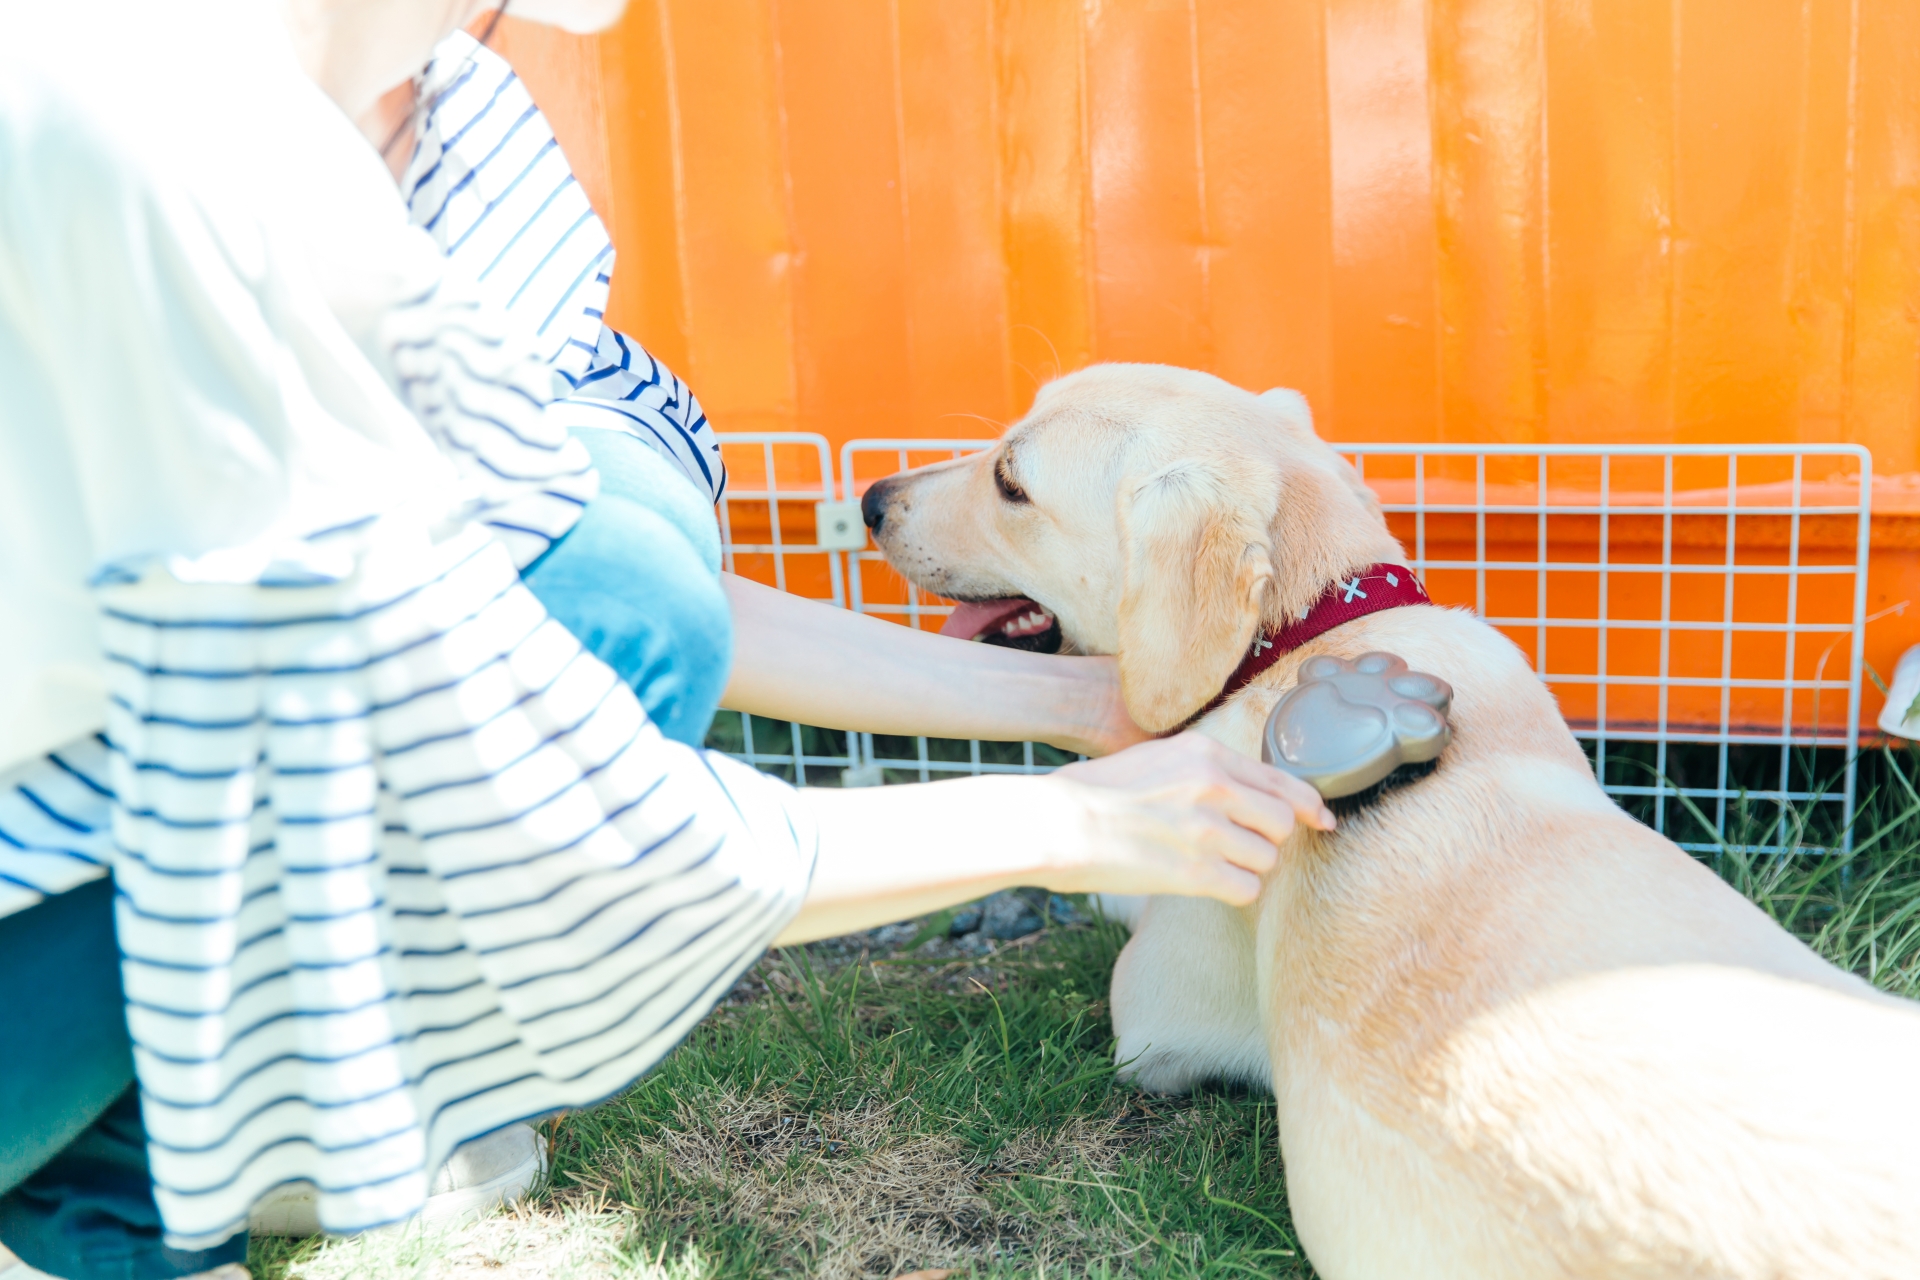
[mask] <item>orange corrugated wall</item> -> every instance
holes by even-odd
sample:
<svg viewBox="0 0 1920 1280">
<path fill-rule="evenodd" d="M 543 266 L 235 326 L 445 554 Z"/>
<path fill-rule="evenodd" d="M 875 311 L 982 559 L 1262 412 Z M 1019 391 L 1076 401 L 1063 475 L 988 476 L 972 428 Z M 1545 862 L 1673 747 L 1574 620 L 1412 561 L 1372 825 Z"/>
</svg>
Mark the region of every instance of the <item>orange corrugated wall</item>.
<svg viewBox="0 0 1920 1280">
<path fill-rule="evenodd" d="M 616 31 L 583 40 L 509 23 L 504 46 L 549 114 L 620 249 L 611 316 L 687 377 L 722 430 L 801 429 L 829 436 L 989 435 L 1023 411 L 1040 380 L 1097 359 L 1157 360 L 1209 369 L 1243 386 L 1302 388 L 1332 440 L 1860 442 L 1883 478 L 1920 468 L 1920 2 L 1904 0 L 636 0 Z M 1919 594 L 1920 482 L 1877 484 L 1873 611 Z M 1883 672 L 1915 627 L 1898 615 L 1870 631 L 1870 659 Z"/>
<path fill-rule="evenodd" d="M 618 30 L 588 42 L 515 28 L 506 46 L 585 163 L 620 249 L 614 315 L 693 382 L 716 421 L 735 429 L 814 429 L 830 436 L 959 430 L 969 413 L 1004 422 L 1022 411 L 1039 378 L 1098 359 L 1150 359 L 1207 368 L 1245 386 L 1297 385 L 1334 439 L 1854 441 L 1870 446 L 1883 473 L 1920 470 L 1920 5 L 1911 0 L 1085 0 L 635 0 Z"/>
</svg>

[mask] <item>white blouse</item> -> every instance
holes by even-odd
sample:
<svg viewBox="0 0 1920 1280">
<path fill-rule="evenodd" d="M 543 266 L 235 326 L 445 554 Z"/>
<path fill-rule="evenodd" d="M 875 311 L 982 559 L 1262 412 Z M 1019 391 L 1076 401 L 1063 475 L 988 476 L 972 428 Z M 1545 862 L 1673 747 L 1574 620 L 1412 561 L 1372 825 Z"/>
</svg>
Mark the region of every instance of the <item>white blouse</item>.
<svg viewBox="0 0 1920 1280">
<path fill-rule="evenodd" d="M 512 192 L 490 158 L 552 139 L 538 113 L 518 112 L 517 143 L 494 147 L 495 109 L 525 94 L 498 59 L 455 42 L 432 72 L 486 90 L 495 108 L 456 114 L 450 91 L 427 124 L 404 204 L 365 142 L 300 72 L 270 7 L 243 0 L 65 0 L 58 6 L 0 3 L 0 424 L 0 917 L 112 869 L 132 1037 L 159 1205 L 170 1241 L 201 1248 L 241 1229 L 253 1200 L 289 1179 L 313 1182 L 327 1229 L 354 1231 L 411 1216 L 452 1146 L 505 1124 L 616 1092 L 677 1043 L 796 911 L 814 864 L 815 836 L 784 783 L 662 738 L 625 685 L 544 612 L 517 570 L 568 528 L 595 489 L 592 469 L 551 404 L 555 383 L 624 387 L 607 413 L 718 490 L 717 450 L 691 396 L 599 323 L 612 256 L 596 221 L 490 273 L 470 266 L 487 236 L 550 235 L 512 193 L 548 180 L 546 211 L 577 196 L 577 185 L 528 164 Z"/>
<path fill-rule="evenodd" d="M 444 268 L 381 181 L 379 161 L 299 69 L 269 7 L 217 0 L 179 8 L 102 0 L 43 5 L 6 0 L 0 17 L 0 293 L 0 513 L 9 554 L 0 557 L 0 593 L 9 614 L 0 634 L 0 769 L 103 725 L 103 679 L 90 580 L 162 564 L 185 580 L 233 581 L 337 571 L 303 535 L 406 506 L 428 516 L 458 508 L 458 475 L 383 379 L 375 327 L 393 303 L 433 288 Z M 314 237 L 315 223 L 333 227 L 335 238 Z"/>
</svg>

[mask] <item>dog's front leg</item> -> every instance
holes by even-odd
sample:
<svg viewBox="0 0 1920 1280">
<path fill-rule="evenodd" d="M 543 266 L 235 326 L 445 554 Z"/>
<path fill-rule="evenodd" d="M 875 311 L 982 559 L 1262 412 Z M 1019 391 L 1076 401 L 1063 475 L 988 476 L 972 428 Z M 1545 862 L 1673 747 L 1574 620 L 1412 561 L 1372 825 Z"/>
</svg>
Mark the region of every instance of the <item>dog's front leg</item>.
<svg viewBox="0 0 1920 1280">
<path fill-rule="evenodd" d="M 1265 1088 L 1272 1082 L 1267 1043 L 1258 1004 L 1252 925 L 1246 913 L 1210 899 L 1175 897 L 1148 898 L 1132 937 L 1116 962 L 1111 987 L 1112 1014 L 1121 1076 L 1155 1092 L 1182 1092 L 1208 1080 L 1224 1080 Z"/>
</svg>

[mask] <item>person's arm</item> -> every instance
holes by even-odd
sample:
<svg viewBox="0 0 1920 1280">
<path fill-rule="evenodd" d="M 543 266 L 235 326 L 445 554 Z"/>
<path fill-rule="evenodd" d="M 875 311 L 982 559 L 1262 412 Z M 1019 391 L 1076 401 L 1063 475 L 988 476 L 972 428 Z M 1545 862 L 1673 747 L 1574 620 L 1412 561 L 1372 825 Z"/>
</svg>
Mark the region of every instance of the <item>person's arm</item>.
<svg viewBox="0 0 1920 1280">
<path fill-rule="evenodd" d="M 720 705 L 774 719 L 873 733 L 1009 741 L 1038 741 L 1087 755 L 1104 755 L 1149 738 L 1126 714 L 1112 658 L 1045 655 L 971 642 L 916 630 L 811 601 L 729 574 L 721 575 L 736 625 L 732 673 Z"/>
<path fill-rule="evenodd" d="M 801 909 L 774 941 L 776 946 L 793 944 L 882 925 L 1023 884 L 1070 892 L 1204 895 L 1238 905 L 1250 904 L 1296 822 L 1331 831 L 1335 818 L 1309 784 L 1190 733 L 1129 749 L 1107 759 L 1068 766 L 1046 777 L 984 777 L 927 784 L 851 790 L 807 789 L 795 796 L 815 814 L 819 857 Z"/>
</svg>

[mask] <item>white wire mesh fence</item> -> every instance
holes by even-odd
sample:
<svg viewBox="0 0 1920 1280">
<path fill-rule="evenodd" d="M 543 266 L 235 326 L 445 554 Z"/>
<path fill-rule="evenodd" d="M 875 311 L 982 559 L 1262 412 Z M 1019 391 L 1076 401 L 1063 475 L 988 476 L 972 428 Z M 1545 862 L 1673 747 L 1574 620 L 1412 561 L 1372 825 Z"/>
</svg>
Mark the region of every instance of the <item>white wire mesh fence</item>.
<svg viewBox="0 0 1920 1280">
<path fill-rule="evenodd" d="M 1813 825 L 1841 836 L 1855 803 L 1869 539 L 1871 458 L 1857 446 L 1609 446 L 1341 445 L 1374 490 L 1436 601 L 1469 605 L 1520 646 L 1556 696 L 1607 790 L 1649 823 L 1692 848 L 1713 847 L 1737 805 L 1827 814 Z M 1778 829 L 1755 848 L 1777 848 L 1788 836 Z"/>
<path fill-rule="evenodd" d="M 820 503 L 839 499 L 852 504 L 875 478 L 987 447 L 985 440 L 854 441 L 844 447 L 836 474 L 825 437 L 804 433 L 730 434 L 720 437 L 731 480 L 718 510 L 726 568 L 812 598 L 936 631 L 953 607 L 948 601 L 926 596 L 897 575 L 867 542 L 861 525 L 856 550 L 822 547 Z M 962 741 L 844 732 L 769 720 L 723 709 L 718 715 L 710 744 L 742 760 L 803 785 L 873 785 L 888 781 L 929 781 L 943 776 L 1045 772 L 1075 757 L 1044 744 Z"/>
<path fill-rule="evenodd" d="M 1863 659 L 1871 458 L 1857 446 L 1552 446 L 1363 444 L 1340 446 L 1373 489 L 1436 602 L 1471 607 L 1520 646 L 1557 696 L 1606 789 L 1637 815 L 1691 847 L 1712 847 L 1739 805 L 1826 811 L 1837 834 L 1854 808 Z M 952 606 L 905 583 L 868 544 L 851 505 L 877 478 L 990 446 L 983 440 L 855 440 L 842 446 L 837 467 L 826 439 L 809 433 L 722 434 L 731 481 L 719 511 L 727 567 L 780 588 L 917 627 L 937 629 Z M 1049 746 L 883 737 L 774 722 L 722 711 L 712 745 L 801 784 L 870 784 L 980 773 L 1045 771 L 1072 758 Z"/>
</svg>

